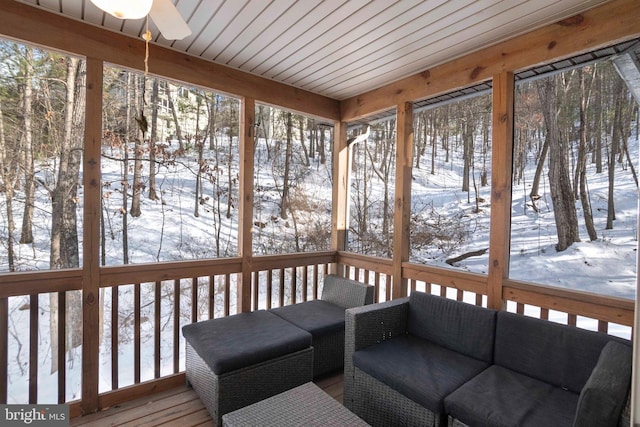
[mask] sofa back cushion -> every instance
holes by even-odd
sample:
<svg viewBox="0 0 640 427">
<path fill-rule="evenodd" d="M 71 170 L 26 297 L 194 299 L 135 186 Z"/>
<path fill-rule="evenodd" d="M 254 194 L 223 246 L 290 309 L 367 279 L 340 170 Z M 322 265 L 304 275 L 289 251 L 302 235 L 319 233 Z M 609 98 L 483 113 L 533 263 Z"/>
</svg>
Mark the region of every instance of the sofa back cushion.
<svg viewBox="0 0 640 427">
<path fill-rule="evenodd" d="M 338 276 L 334 274 L 325 276 L 321 299 L 346 309 L 366 305 L 372 304 L 374 287 L 357 281 Z"/>
<path fill-rule="evenodd" d="M 493 354 L 496 311 L 421 292 L 413 291 L 410 296 L 408 323 L 408 333 L 423 338 L 446 348 L 489 363 L 493 362 Z"/>
<path fill-rule="evenodd" d="M 606 334 L 584 330 L 573 326 L 564 325 L 506 312 L 499 312 L 497 316 L 495 358 L 495 364 L 499 365 L 576 393 L 580 393 L 596 364 L 603 348 L 612 338 Z"/>
</svg>

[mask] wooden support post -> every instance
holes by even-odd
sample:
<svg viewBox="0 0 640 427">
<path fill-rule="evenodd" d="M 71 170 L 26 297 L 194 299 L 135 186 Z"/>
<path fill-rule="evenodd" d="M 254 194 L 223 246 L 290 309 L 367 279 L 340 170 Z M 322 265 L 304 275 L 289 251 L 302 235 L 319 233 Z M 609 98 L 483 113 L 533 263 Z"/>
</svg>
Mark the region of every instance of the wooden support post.
<svg viewBox="0 0 640 427">
<path fill-rule="evenodd" d="M 351 158 L 350 148 L 347 145 L 347 124 L 343 122 L 336 122 L 334 130 L 333 167 L 332 210 L 332 219 L 331 250 L 336 251 L 340 251 L 345 250 L 346 246 L 347 233 L 349 222 L 349 181 Z M 338 266 L 332 264 L 330 272 L 335 274 L 339 272 Z"/>
<path fill-rule="evenodd" d="M 510 72 L 501 72 L 493 77 L 493 106 L 492 129 L 492 177 L 490 235 L 490 245 L 488 283 L 488 306 L 493 309 L 502 310 L 506 306 L 502 293 L 504 279 L 508 278 L 509 268 L 510 236 L 511 225 L 512 173 L 514 113 L 514 75 Z"/>
<path fill-rule="evenodd" d="M 242 266 L 241 281 L 238 288 L 237 297 L 237 312 L 251 312 L 251 298 L 252 248 L 253 216 L 254 152 L 255 99 L 244 97 L 241 102 L 240 123 L 240 179 L 239 198 L 240 202 L 239 209 L 238 239 L 239 245 L 239 255 L 242 259 Z"/>
<path fill-rule="evenodd" d="M 98 411 L 99 341 L 100 304 L 99 300 L 100 280 L 99 260 L 100 248 L 100 235 L 101 183 L 100 168 L 102 127 L 103 61 L 87 57 L 85 128 L 83 164 L 83 182 L 85 190 L 84 203 L 83 246 L 83 283 L 82 288 L 83 302 L 82 391 L 81 409 L 84 414 Z"/>
<path fill-rule="evenodd" d="M 411 204 L 411 180 L 413 157 L 413 105 L 407 102 L 397 106 L 397 138 L 396 161 L 396 170 L 393 248 L 393 283 L 392 298 L 396 299 L 408 295 L 407 280 L 402 277 L 402 263 L 408 261 L 410 245 L 409 236 L 409 228 Z"/>
</svg>

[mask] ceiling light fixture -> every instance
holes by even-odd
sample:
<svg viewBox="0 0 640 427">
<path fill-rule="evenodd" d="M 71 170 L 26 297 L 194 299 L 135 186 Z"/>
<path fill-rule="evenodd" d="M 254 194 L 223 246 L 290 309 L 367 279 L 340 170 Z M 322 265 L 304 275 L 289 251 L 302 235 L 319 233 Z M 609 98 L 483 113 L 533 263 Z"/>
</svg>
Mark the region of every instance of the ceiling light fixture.
<svg viewBox="0 0 640 427">
<path fill-rule="evenodd" d="M 148 15 L 152 6 L 153 0 L 90 0 L 93 4 L 105 12 L 119 19 L 139 19 Z"/>
</svg>

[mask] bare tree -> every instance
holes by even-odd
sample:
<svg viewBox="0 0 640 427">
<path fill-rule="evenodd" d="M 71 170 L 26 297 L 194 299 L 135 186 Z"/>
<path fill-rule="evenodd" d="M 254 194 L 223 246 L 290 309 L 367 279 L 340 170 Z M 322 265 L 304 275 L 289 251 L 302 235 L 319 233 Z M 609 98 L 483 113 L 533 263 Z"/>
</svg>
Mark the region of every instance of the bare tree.
<svg viewBox="0 0 640 427">
<path fill-rule="evenodd" d="M 18 174 L 16 168 L 15 150 L 10 150 L 7 144 L 4 125 L 4 116 L 2 110 L 2 105 L 0 102 L 0 188 L 4 191 L 5 195 L 7 226 L 7 254 L 9 270 L 11 272 L 16 271 L 14 248 L 14 243 L 15 223 L 13 213 L 13 204 L 14 190 Z"/>
<path fill-rule="evenodd" d="M 290 173 L 292 153 L 292 147 L 293 143 L 292 138 L 292 114 L 289 112 L 286 113 L 286 145 L 284 161 L 283 185 L 282 190 L 280 210 L 280 215 L 282 219 L 287 219 L 288 217 L 289 196 L 290 186 Z"/>
<path fill-rule="evenodd" d="M 558 240 L 556 247 L 557 251 L 563 251 L 576 242 L 580 241 L 579 236 L 577 216 L 569 173 L 568 160 L 568 145 L 562 136 L 559 128 L 557 115 L 560 110 L 556 94 L 556 76 L 540 80 L 536 83 L 547 130 L 547 136 L 549 140 L 549 180 Z"/>
<path fill-rule="evenodd" d="M 583 209 L 583 215 L 586 227 L 590 240 L 593 241 L 597 239 L 597 233 L 594 224 L 589 195 L 587 189 L 587 181 L 586 177 L 587 173 L 587 143 L 586 120 L 586 113 L 589 106 L 590 90 L 587 86 L 584 73 L 582 69 L 577 70 L 580 88 L 579 129 L 579 144 L 575 176 L 575 190 L 579 195 Z M 591 78 L 590 82 L 594 81 Z"/>
<path fill-rule="evenodd" d="M 33 114 L 33 84 L 34 72 L 33 65 L 34 57 L 33 48 L 26 46 L 24 47 L 23 76 L 23 96 L 22 100 L 23 126 L 22 142 L 21 147 L 24 158 L 23 162 L 25 203 L 23 217 L 20 244 L 26 244 L 33 243 L 33 231 L 32 227 L 35 201 L 35 176 L 32 120 Z"/>
<path fill-rule="evenodd" d="M 156 151 L 157 147 L 156 145 L 158 134 L 157 136 L 158 128 L 158 113 L 159 91 L 159 78 L 153 78 L 152 85 L 151 106 L 152 110 L 150 135 L 149 142 L 149 189 L 148 196 L 150 200 L 158 200 L 158 196 L 156 190 Z"/>
</svg>

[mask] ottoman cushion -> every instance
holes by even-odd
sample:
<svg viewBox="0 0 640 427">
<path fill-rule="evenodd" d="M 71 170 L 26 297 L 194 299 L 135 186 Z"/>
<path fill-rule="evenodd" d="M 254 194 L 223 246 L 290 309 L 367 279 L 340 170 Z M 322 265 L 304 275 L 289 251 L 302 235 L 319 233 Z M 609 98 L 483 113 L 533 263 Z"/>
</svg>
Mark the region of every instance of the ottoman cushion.
<svg viewBox="0 0 640 427">
<path fill-rule="evenodd" d="M 323 300 L 314 300 L 303 303 L 274 308 L 270 310 L 273 313 L 303 329 L 309 332 L 315 337 L 338 331 L 344 331 L 345 317 L 345 309 L 341 307 Z"/>
<path fill-rule="evenodd" d="M 184 326 L 182 330 L 187 341 L 215 374 L 219 375 L 311 347 L 312 335 L 266 310 L 260 310 L 252 312 L 236 314 L 231 316 L 203 321 Z"/>
</svg>

